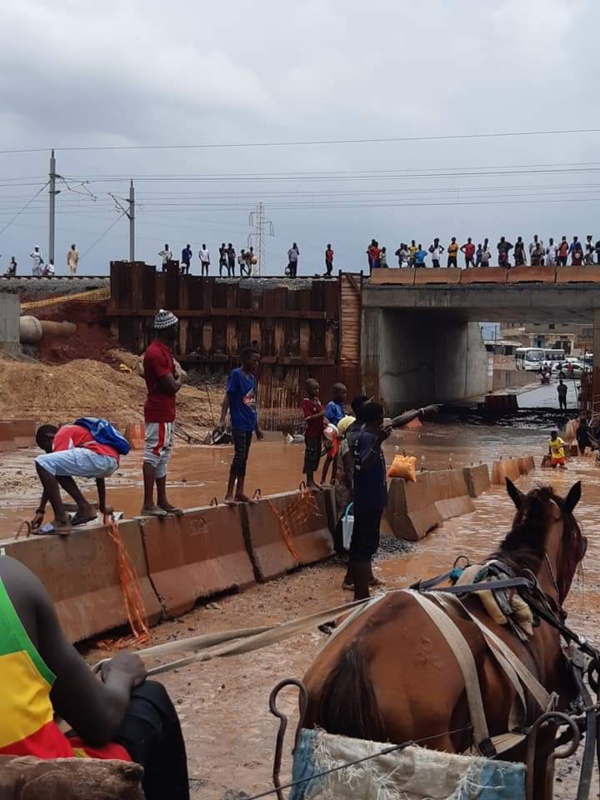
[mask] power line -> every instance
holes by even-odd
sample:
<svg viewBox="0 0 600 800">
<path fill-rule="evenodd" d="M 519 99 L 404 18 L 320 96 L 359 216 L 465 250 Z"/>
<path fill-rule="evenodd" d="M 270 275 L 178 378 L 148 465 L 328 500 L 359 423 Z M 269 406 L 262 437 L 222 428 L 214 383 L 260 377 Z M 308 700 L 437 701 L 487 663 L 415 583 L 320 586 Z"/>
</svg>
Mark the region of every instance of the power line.
<svg viewBox="0 0 600 800">
<path fill-rule="evenodd" d="M 204 149 L 254 148 L 367 144 L 378 144 L 402 142 L 417 142 L 463 140 L 469 140 L 542 136 L 594 134 L 600 133 L 600 128 L 587 128 L 585 129 L 569 129 L 522 131 L 513 131 L 489 133 L 449 134 L 421 136 L 389 137 L 346 139 L 252 142 L 151 145 L 118 145 L 54 147 L 55 150 L 64 152 L 103 151 L 183 150 Z M 0 154 L 21 154 L 47 152 L 49 147 L 14 149 L 0 150 Z"/>
<path fill-rule="evenodd" d="M 11 219 L 0 231 L 1 236 L 10 226 L 28 207 L 35 200 L 39 194 L 41 194 L 50 183 L 48 182 L 43 186 L 39 190 Z"/>
</svg>

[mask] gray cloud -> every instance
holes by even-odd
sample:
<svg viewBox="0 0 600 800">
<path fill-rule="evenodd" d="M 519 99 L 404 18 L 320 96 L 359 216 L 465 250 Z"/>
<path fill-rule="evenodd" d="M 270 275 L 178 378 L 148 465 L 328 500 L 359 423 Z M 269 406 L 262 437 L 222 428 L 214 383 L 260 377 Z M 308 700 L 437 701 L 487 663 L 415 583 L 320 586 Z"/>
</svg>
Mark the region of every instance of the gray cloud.
<svg viewBox="0 0 600 800">
<path fill-rule="evenodd" d="M 262 199 L 278 235 L 268 243 L 268 271 L 280 271 L 292 238 L 301 245 L 301 271 L 322 270 L 322 249 L 331 240 L 341 268 L 363 268 L 365 242 L 374 235 L 393 252 L 400 239 L 467 238 L 564 235 L 595 233 L 600 180 L 593 167 L 532 174 L 480 174 L 492 166 L 597 163 L 598 134 L 524 138 L 291 147 L 188 150 L 59 151 L 74 146 L 292 141 L 441 135 L 501 131 L 600 127 L 595 95 L 599 69 L 593 60 L 593 33 L 600 22 L 600 9 L 589 0 L 424 0 L 307 0 L 303 2 L 228 0 L 219 4 L 150 0 L 22 0 L 0 12 L 0 149 L 58 147 L 59 173 L 89 180 L 96 202 L 65 188 L 58 197 L 57 266 L 61 269 L 71 240 L 79 244 L 86 273 L 104 272 L 110 259 L 127 255 L 127 225 L 123 219 L 95 245 L 117 216 L 107 192 L 125 196 L 128 176 L 135 176 L 139 201 L 138 256 L 152 263 L 165 239 L 177 250 L 190 240 L 195 249 L 206 240 L 214 252 L 222 239 L 246 246 L 249 211 Z M 44 183 L 49 153 L 45 153 L 0 155 L 0 230 Z M 1 269 L 13 252 L 26 270 L 32 244 L 47 242 L 47 201 L 43 193 L 0 237 Z M 185 182 L 141 180 L 159 175 L 199 177 Z M 382 177 L 382 171 L 416 171 L 418 176 Z M 424 177 L 425 169 L 460 173 Z M 264 178 L 265 173 L 289 173 L 287 179 Z M 207 182 L 208 175 L 231 176 Z M 233 181 L 231 175 L 258 176 Z M 333 173 L 315 181 L 314 173 Z"/>
</svg>

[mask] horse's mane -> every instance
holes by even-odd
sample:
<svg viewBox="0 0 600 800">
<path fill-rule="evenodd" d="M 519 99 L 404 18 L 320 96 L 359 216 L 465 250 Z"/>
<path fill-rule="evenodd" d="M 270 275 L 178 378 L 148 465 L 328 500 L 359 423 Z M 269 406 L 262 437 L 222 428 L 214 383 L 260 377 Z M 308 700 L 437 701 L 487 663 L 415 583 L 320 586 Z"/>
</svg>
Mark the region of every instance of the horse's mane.
<svg viewBox="0 0 600 800">
<path fill-rule="evenodd" d="M 500 560 L 508 564 L 518 575 L 528 570 L 537 575 L 546 551 L 546 539 L 549 526 L 548 521 L 549 505 L 552 501 L 560 508 L 564 525 L 562 561 L 557 576 L 562 601 L 565 597 L 581 557 L 582 535 L 580 527 L 573 514 L 567 509 L 563 498 L 556 494 L 551 486 L 541 486 L 531 490 L 528 494 L 523 496 L 519 509 L 514 519 L 512 528 L 491 558 Z"/>
</svg>

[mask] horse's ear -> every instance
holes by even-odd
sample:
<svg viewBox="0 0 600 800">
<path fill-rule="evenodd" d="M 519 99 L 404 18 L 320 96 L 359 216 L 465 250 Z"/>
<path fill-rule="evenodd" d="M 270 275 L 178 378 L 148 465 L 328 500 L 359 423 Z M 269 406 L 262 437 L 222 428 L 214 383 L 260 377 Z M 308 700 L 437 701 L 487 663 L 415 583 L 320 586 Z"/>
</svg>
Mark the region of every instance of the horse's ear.
<svg viewBox="0 0 600 800">
<path fill-rule="evenodd" d="M 572 513 L 581 498 L 582 490 L 582 485 L 580 480 L 572 486 L 567 495 L 565 499 L 565 507 L 568 512 Z"/>
<path fill-rule="evenodd" d="M 524 495 L 508 477 L 505 478 L 507 491 L 515 506 L 520 511 Z"/>
</svg>

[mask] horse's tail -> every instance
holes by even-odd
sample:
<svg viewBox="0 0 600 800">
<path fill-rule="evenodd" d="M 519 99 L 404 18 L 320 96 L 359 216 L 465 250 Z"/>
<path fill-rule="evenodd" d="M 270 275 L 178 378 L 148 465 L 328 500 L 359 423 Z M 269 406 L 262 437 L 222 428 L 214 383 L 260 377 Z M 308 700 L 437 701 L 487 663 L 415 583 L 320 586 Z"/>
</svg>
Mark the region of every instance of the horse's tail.
<svg viewBox="0 0 600 800">
<path fill-rule="evenodd" d="M 316 701 L 316 706 L 313 710 L 314 723 L 329 733 L 376 741 L 387 741 L 383 719 L 377 701 L 370 676 L 370 670 L 363 655 L 356 646 L 352 645 L 345 652 L 327 678 Z"/>
</svg>

